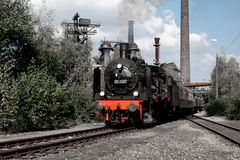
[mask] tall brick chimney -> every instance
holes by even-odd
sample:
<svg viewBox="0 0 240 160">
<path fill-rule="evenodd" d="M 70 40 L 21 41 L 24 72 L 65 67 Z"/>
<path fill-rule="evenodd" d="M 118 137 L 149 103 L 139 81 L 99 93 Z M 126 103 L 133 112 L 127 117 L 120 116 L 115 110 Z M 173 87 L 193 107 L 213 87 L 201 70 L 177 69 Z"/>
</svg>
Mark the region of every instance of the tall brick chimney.
<svg viewBox="0 0 240 160">
<path fill-rule="evenodd" d="M 181 42 L 180 47 L 181 45 L 180 52 L 180 68 L 181 76 L 184 77 L 185 82 L 190 82 L 190 60 L 189 43 L 189 19 L 188 4 L 188 0 L 181 0 Z"/>
<path fill-rule="evenodd" d="M 133 43 L 134 41 L 134 21 L 128 21 L 128 43 Z"/>
</svg>

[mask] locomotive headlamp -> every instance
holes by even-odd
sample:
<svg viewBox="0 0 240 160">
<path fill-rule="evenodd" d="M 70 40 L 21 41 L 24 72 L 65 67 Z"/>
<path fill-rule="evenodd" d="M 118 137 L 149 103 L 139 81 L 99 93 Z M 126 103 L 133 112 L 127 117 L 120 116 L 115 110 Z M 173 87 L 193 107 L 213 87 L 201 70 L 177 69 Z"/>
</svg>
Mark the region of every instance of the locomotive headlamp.
<svg viewBox="0 0 240 160">
<path fill-rule="evenodd" d="M 133 94 L 133 96 L 137 97 L 139 95 L 138 91 L 134 91 Z"/>
<path fill-rule="evenodd" d="M 100 93 L 100 97 L 101 95 L 103 97 L 105 94 L 104 90 L 103 92 L 102 90 Z"/>
<path fill-rule="evenodd" d="M 101 111 L 103 109 L 103 105 L 101 103 L 97 103 L 96 108 L 97 110 Z"/>
<path fill-rule="evenodd" d="M 122 64 L 118 63 L 120 64 L 117 64 L 117 68 L 120 69 L 122 68 Z"/>
</svg>

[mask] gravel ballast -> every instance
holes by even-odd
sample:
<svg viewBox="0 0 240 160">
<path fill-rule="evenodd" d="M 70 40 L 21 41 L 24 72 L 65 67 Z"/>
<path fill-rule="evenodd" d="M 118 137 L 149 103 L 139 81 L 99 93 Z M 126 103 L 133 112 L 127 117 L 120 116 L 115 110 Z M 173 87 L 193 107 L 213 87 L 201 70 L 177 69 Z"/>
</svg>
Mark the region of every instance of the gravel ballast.
<svg viewBox="0 0 240 160">
<path fill-rule="evenodd" d="M 210 159 L 223 160 L 235 160 L 240 159 L 240 147 L 219 136 L 196 125 L 186 120 L 180 120 L 171 122 L 157 126 L 156 127 L 144 130 L 140 130 L 132 133 L 122 134 L 118 136 L 102 139 L 98 140 L 91 144 L 80 147 L 65 152 L 61 152 L 57 154 L 50 154 L 40 158 L 43 159 L 54 159 L 58 160 L 63 159 L 78 159 L 89 160 L 96 159 L 103 160 L 116 159 L 127 160 L 138 159 L 143 160 L 147 159 L 152 160 L 161 160 L 172 159 L 176 160 L 189 159 L 197 159 L 206 160 Z"/>
</svg>

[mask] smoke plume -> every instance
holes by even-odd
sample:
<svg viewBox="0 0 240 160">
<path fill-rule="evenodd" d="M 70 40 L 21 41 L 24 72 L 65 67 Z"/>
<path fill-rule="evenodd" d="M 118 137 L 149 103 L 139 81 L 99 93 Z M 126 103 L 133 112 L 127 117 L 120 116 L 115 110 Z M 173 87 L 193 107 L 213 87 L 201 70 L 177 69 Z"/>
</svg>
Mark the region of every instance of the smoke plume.
<svg viewBox="0 0 240 160">
<path fill-rule="evenodd" d="M 118 17 L 120 28 L 121 26 L 120 32 L 122 33 L 126 33 L 127 29 L 127 25 L 129 20 L 133 20 L 135 24 L 138 23 L 142 23 L 151 17 L 155 14 L 156 7 L 161 4 L 164 0 L 122 0 L 119 6 L 119 12 Z"/>
</svg>

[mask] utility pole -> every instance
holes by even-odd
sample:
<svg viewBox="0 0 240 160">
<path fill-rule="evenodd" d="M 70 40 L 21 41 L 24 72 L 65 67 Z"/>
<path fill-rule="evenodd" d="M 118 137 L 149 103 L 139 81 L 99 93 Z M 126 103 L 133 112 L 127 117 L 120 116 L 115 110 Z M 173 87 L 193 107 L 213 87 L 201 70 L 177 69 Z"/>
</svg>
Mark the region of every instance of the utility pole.
<svg viewBox="0 0 240 160">
<path fill-rule="evenodd" d="M 218 70 L 218 54 L 216 54 L 216 72 L 215 76 L 216 82 L 216 90 L 215 88 L 216 94 L 216 98 L 217 100 L 219 95 L 217 94 L 219 94 L 218 89 L 218 85 L 219 87 L 218 83 L 219 79 Z"/>
</svg>

